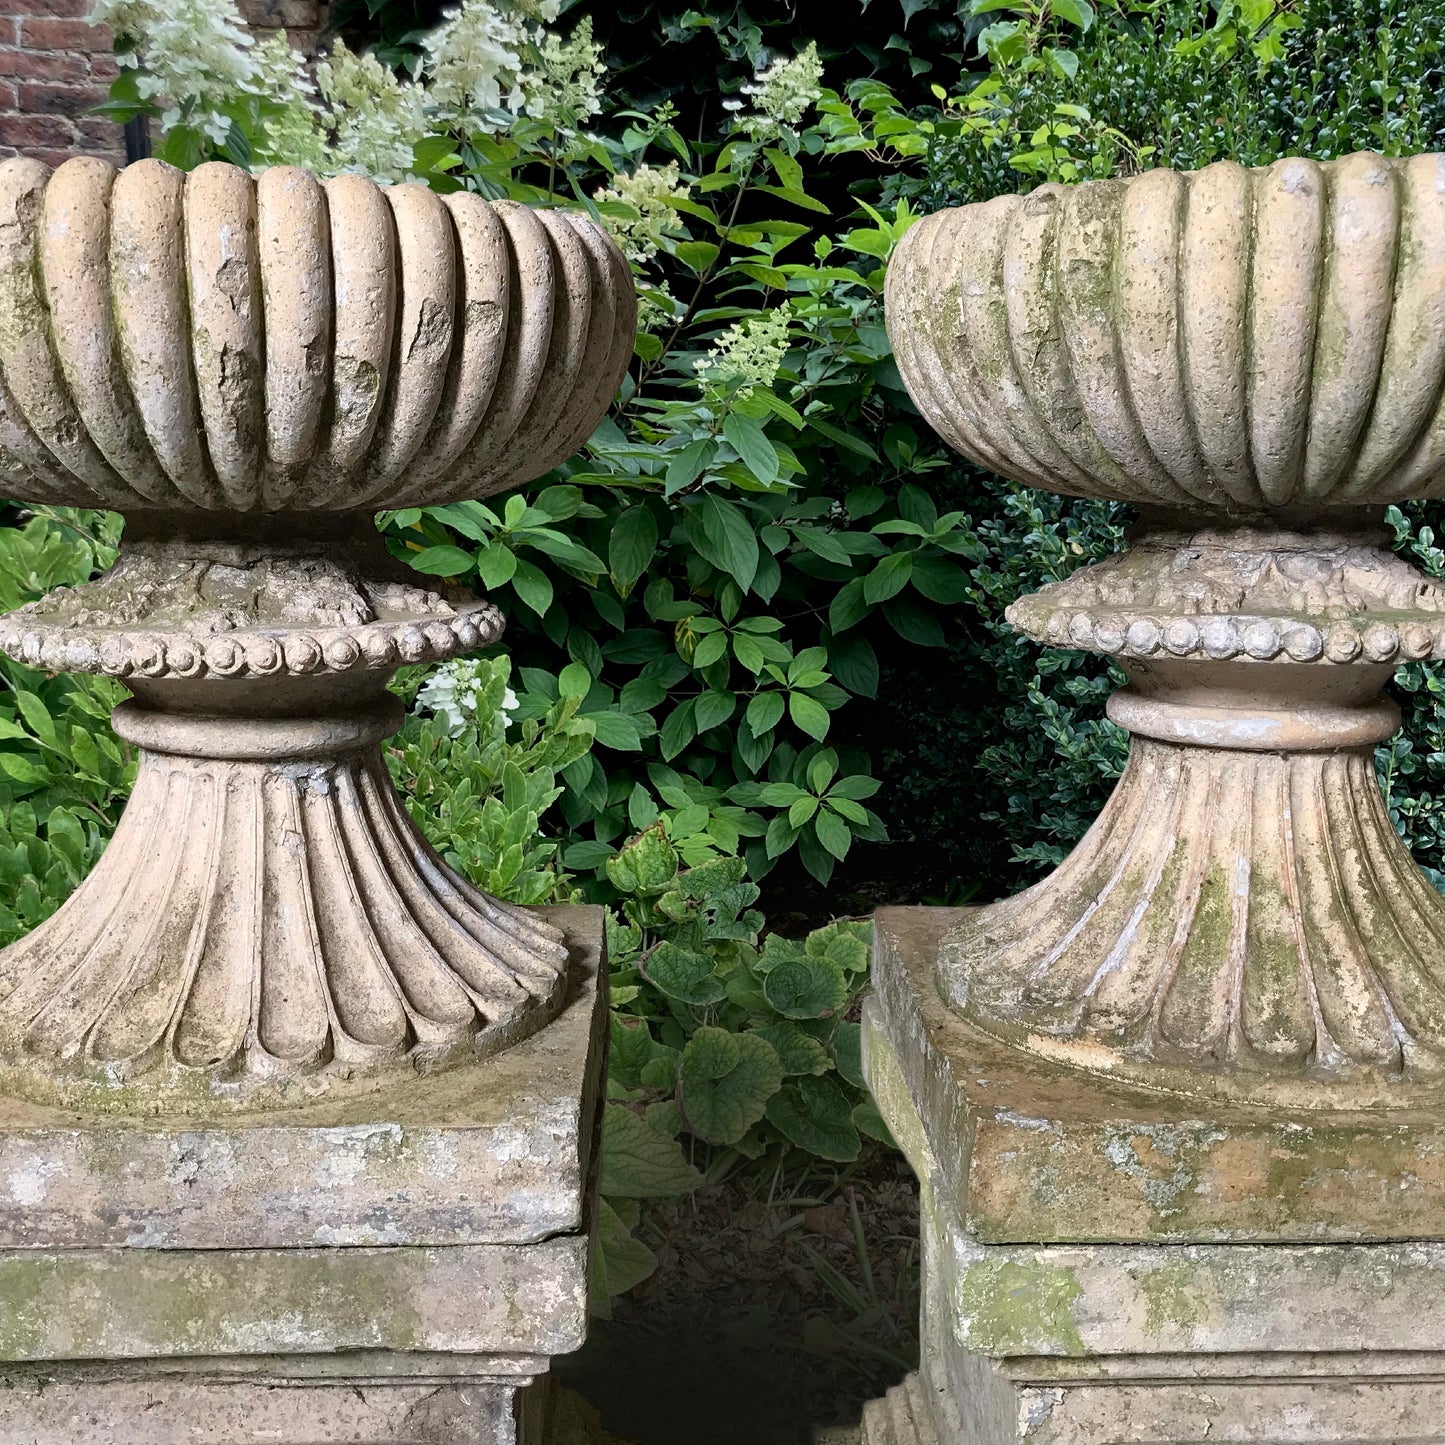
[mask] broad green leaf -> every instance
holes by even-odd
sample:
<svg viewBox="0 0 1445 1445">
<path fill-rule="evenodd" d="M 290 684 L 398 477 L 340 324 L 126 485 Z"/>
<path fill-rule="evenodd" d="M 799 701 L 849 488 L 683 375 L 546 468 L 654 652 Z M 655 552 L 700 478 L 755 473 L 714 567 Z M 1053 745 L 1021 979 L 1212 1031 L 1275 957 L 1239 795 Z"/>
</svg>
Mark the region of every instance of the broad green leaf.
<svg viewBox="0 0 1445 1445">
<path fill-rule="evenodd" d="M 738 411 L 729 414 L 724 423 L 723 435 L 758 481 L 766 486 L 772 484 L 779 476 L 779 457 L 776 449 L 757 420 Z"/>
<path fill-rule="evenodd" d="M 805 1076 L 787 1080 L 767 1105 L 766 1117 L 789 1141 L 810 1153 L 837 1162 L 852 1162 L 861 1151 L 861 1140 L 852 1119 L 853 1102 L 840 1084 L 830 1074 L 816 1077 Z"/>
<path fill-rule="evenodd" d="M 695 273 L 702 273 L 714 264 L 721 250 L 716 244 L 702 241 L 686 241 L 676 245 L 673 252 L 681 263 Z"/>
<path fill-rule="evenodd" d="M 726 996 L 726 987 L 715 971 L 715 959 L 706 954 L 682 947 L 668 940 L 657 945 L 645 962 L 643 972 L 662 992 L 680 1002 L 698 1006 L 714 1003 Z"/>
<path fill-rule="evenodd" d="M 696 506 L 688 509 L 687 516 L 689 536 L 705 558 L 733 578 L 744 591 L 750 588 L 757 571 L 759 556 L 757 535 L 744 514 L 736 505 L 708 492 Z"/>
<path fill-rule="evenodd" d="M 549 579 L 535 565 L 518 558 L 512 585 L 523 602 L 540 617 L 550 609 L 553 598 L 553 587 Z"/>
<path fill-rule="evenodd" d="M 814 739 L 821 741 L 827 736 L 830 724 L 828 711 L 816 700 L 800 692 L 790 692 L 788 700 L 789 712 L 794 724 Z"/>
<path fill-rule="evenodd" d="M 848 854 L 853 838 L 852 831 L 844 820 L 837 814 L 823 807 L 814 820 L 814 827 L 819 841 L 833 857 L 841 861 Z"/>
<path fill-rule="evenodd" d="M 881 559 L 869 575 L 863 579 L 863 593 L 867 602 L 875 605 L 896 596 L 908 582 L 912 569 L 913 554 L 910 550 L 892 553 Z M 842 630 L 835 623 L 834 630 Z"/>
<path fill-rule="evenodd" d="M 688 1193 L 702 1185 L 703 1177 L 687 1160 L 679 1144 L 651 1127 L 641 1118 L 620 1104 L 605 1105 L 600 1182 L 602 1195 L 629 1198 L 667 1197 Z"/>
<path fill-rule="evenodd" d="M 758 693 L 750 700 L 745 715 L 747 723 L 754 735 L 759 737 L 774 727 L 781 719 L 785 706 L 783 694 L 776 690 Z"/>
<path fill-rule="evenodd" d="M 806 957 L 781 960 L 770 969 L 764 981 L 763 991 L 771 1007 L 783 1017 L 798 1019 L 828 1017 L 846 1005 L 850 996 L 849 986 L 841 968 L 829 958 Z"/>
<path fill-rule="evenodd" d="M 897 1145 L 873 1099 L 870 1096 L 854 1107 L 850 1116 L 852 1123 L 860 1132 L 880 1141 L 891 1148 L 897 1149 Z"/>
<path fill-rule="evenodd" d="M 657 522 L 647 506 L 639 504 L 625 509 L 614 521 L 608 543 L 608 558 L 610 575 L 619 593 L 626 597 L 646 571 L 655 553 L 658 539 Z"/>
<path fill-rule="evenodd" d="M 683 1051 L 679 1080 L 679 1103 L 693 1133 L 712 1143 L 732 1144 L 763 1116 L 767 1102 L 782 1084 L 782 1072 L 778 1055 L 767 1041 L 754 1033 L 737 1034 L 721 1028 L 699 1027 Z"/>
<path fill-rule="evenodd" d="M 485 587 L 490 590 L 496 589 L 511 581 L 517 569 L 517 559 L 515 553 L 502 542 L 493 541 L 480 550 L 477 556 L 478 572 Z"/>
<path fill-rule="evenodd" d="M 782 1071 L 785 1076 L 804 1075 L 819 1075 L 827 1072 L 833 1065 L 823 1044 L 792 1023 L 778 1022 L 759 1027 L 754 1032 L 768 1042 L 778 1055 Z"/>
<path fill-rule="evenodd" d="M 699 732 L 705 732 L 726 722 L 733 714 L 736 708 L 736 698 L 733 693 L 725 691 L 709 691 L 701 694 L 694 700 L 694 715 Z"/>
<path fill-rule="evenodd" d="M 609 1076 L 629 1088 L 637 1087 L 642 1069 L 652 1057 L 654 1044 L 646 1022 L 642 1020 L 628 1020 L 613 1016 L 609 1041 Z"/>
<path fill-rule="evenodd" d="M 858 1023 L 845 1022 L 839 1026 L 832 1042 L 832 1056 L 839 1075 L 855 1087 L 865 1090 L 867 1086 L 863 1074 L 861 1056 L 861 1027 Z"/>
<path fill-rule="evenodd" d="M 829 627 L 835 634 L 843 632 L 855 625 L 870 611 L 872 605 L 864 593 L 864 579 L 856 578 L 846 583 L 835 595 L 829 607 Z"/>
<path fill-rule="evenodd" d="M 659 895 L 672 885 L 678 870 L 678 858 L 662 824 L 658 823 L 648 828 L 626 844 L 616 855 L 608 859 L 605 866 L 609 881 L 622 893 L 634 893 L 645 897 Z"/>
<path fill-rule="evenodd" d="M 51 774 L 43 765 L 27 757 L 11 753 L 0 753 L 0 770 L 17 782 L 25 785 L 40 786 L 50 782 Z"/>
<path fill-rule="evenodd" d="M 426 548 L 410 556 L 409 562 L 414 569 L 425 574 L 450 577 L 460 575 L 472 569 L 475 561 L 474 555 L 452 545 L 440 545 Z"/>
<path fill-rule="evenodd" d="M 647 1245 L 633 1236 L 626 1223 L 604 1197 L 599 1200 L 593 1256 L 593 1308 L 631 1289 L 651 1276 L 657 1268 L 657 1258 Z"/>
</svg>

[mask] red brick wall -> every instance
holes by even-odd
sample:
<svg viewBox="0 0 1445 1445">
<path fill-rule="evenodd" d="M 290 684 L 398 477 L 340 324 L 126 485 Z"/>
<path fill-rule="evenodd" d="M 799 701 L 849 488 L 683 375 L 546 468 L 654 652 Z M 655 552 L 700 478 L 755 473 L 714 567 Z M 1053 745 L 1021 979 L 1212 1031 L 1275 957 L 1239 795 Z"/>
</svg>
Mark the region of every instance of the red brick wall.
<svg viewBox="0 0 1445 1445">
<path fill-rule="evenodd" d="M 119 125 L 86 112 L 105 99 L 116 72 L 109 30 L 87 24 L 93 0 L 0 0 L 0 157 L 23 152 L 54 166 L 76 154 L 96 154 L 124 163 L 124 136 Z M 294 42 L 309 51 L 324 20 L 325 0 L 240 0 L 240 9 L 258 37 L 283 27 Z"/>
</svg>

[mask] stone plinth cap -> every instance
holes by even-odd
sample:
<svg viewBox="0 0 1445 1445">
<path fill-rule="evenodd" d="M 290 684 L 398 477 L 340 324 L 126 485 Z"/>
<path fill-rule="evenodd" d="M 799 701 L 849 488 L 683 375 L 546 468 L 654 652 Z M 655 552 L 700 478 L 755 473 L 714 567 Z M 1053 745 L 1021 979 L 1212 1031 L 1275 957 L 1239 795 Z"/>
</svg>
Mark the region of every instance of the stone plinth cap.
<svg viewBox="0 0 1445 1445">
<path fill-rule="evenodd" d="M 0 1100 L 0 1250 L 298 1250 L 337 1247 L 526 1245 L 587 1230 L 607 1011 L 598 987 L 602 958 L 602 909 L 577 907 L 541 910 L 542 918 L 565 929 L 572 954 L 571 997 L 558 1016 L 533 1035 L 474 1065 L 391 1081 L 372 1092 L 259 1114 L 206 1119 L 79 1116 L 21 1100 Z"/>
<path fill-rule="evenodd" d="M 1410 1108 L 1262 1110 L 1211 1094 L 1205 1077 L 1194 1094 L 1154 1090 L 1057 1063 L 996 1040 L 948 1008 L 938 990 L 934 968 L 943 937 L 973 909 L 884 908 L 875 915 L 874 988 L 864 1014 L 865 1069 L 881 1110 L 915 1168 L 927 1173 L 936 1207 L 970 1237 L 984 1243 L 1130 1243 L 1445 1240 L 1445 1125 L 1439 1104 L 1413 1094 Z"/>
</svg>

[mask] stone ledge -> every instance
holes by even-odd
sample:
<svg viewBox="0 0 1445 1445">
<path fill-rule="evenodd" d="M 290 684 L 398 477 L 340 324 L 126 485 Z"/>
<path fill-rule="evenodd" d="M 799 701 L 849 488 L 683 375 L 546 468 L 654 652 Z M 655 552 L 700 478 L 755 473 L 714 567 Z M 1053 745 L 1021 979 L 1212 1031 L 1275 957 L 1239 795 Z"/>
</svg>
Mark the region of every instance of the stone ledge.
<svg viewBox="0 0 1445 1445">
<path fill-rule="evenodd" d="M 172 1358 L 273 1355 L 304 1356 L 363 1350 L 554 1356 L 580 1348 L 586 1333 L 590 1242 L 583 1234 L 526 1246 L 368 1249 L 167 1251 L 151 1249 L 0 1252 L 0 1360 L 15 1363 L 143 1359 L 159 1364 Z"/>
<path fill-rule="evenodd" d="M 925 1155 L 937 1201 L 969 1235 L 984 1243 L 1445 1240 L 1445 1110 L 1418 1105 L 1386 1111 L 1261 1111 L 1224 1100 L 1162 1093 L 1048 1062 L 990 1038 L 954 1013 L 940 995 L 933 972 L 940 938 L 971 910 L 885 907 L 875 914 L 874 988 L 864 1014 L 865 1069 L 885 1116 L 917 1168 Z"/>
<path fill-rule="evenodd" d="M 558 1017 L 533 1036 L 473 1066 L 427 1076 L 410 1076 L 364 1097 L 257 1116 L 216 1119 L 85 1118 L 15 1099 L 0 1100 L 0 1249 L 278 1249 L 341 1246 L 524 1244 L 584 1230 L 606 1029 L 605 991 L 598 988 L 602 959 L 602 909 L 576 906 L 541 911 L 566 930 L 573 957 L 573 997 Z"/>
<path fill-rule="evenodd" d="M 76 1445 L 77 1440 L 115 1445 L 185 1445 L 222 1441 L 229 1445 L 379 1445 L 488 1445 L 513 1439 L 516 1385 L 476 1381 L 442 1385 L 401 1382 L 363 1389 L 349 1381 L 299 1387 L 236 1383 L 88 1384 L 51 1378 L 15 1383 L 0 1391 L 0 1438 L 32 1445 Z"/>
</svg>

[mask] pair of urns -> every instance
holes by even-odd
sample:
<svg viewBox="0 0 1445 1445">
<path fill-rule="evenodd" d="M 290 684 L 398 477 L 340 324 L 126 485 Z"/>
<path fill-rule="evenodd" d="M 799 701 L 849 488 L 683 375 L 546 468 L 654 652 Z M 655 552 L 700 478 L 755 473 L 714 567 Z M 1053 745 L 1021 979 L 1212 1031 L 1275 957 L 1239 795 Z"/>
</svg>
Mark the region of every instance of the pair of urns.
<svg viewBox="0 0 1445 1445">
<path fill-rule="evenodd" d="M 142 750 L 136 793 L 103 863 L 62 911 L 0 957 L 0 1084 L 40 1097 L 94 1102 L 120 1086 L 206 1107 L 276 1103 L 394 1069 L 440 1067 L 499 1047 L 551 1018 L 565 991 L 566 954 L 556 929 L 457 878 L 416 833 L 387 782 L 378 747 L 400 718 L 385 685 L 397 665 L 461 656 L 499 637 L 501 617 L 475 598 L 422 586 L 377 541 L 371 512 L 487 496 L 543 476 L 582 447 L 617 394 L 631 357 L 637 310 L 627 263 L 589 218 L 345 176 L 321 183 L 300 171 L 69 162 L 54 173 L 22 158 L 0 167 L 0 465 L 11 498 L 125 512 L 126 541 L 112 571 L 80 589 L 60 589 L 0 622 L 0 647 L 29 667 L 107 673 L 132 689 L 115 726 Z M 887 320 L 905 383 L 927 420 L 977 464 L 1035 487 L 1140 505 L 1136 547 L 1017 604 L 1010 616 L 1039 641 L 1109 653 L 1130 673 L 1112 711 L 1138 738 L 1129 776 L 1096 827 L 1061 871 L 1017 899 L 976 911 L 944 948 L 938 982 L 956 1006 L 1008 1037 L 1092 1067 L 1240 1071 L 1270 1081 L 1326 1075 L 1382 1087 L 1430 1076 L 1445 1050 L 1445 912 L 1394 836 L 1369 769 L 1369 748 L 1399 721 L 1380 689 L 1397 660 L 1445 656 L 1445 594 L 1381 545 L 1382 505 L 1445 491 L 1445 159 L 1360 156 L 1046 188 L 928 217 L 907 234 L 890 266 Z"/>
</svg>

